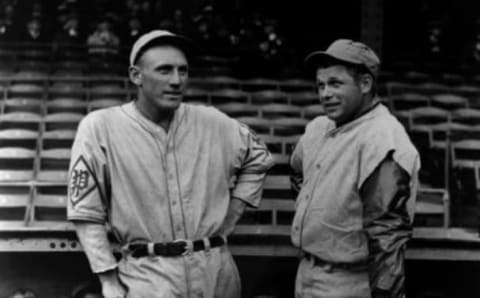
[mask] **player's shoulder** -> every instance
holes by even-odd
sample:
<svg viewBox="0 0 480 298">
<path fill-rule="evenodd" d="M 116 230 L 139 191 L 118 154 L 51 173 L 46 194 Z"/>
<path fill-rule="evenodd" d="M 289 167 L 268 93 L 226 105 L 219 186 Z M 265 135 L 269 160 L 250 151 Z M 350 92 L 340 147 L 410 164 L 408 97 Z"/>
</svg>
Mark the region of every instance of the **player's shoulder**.
<svg viewBox="0 0 480 298">
<path fill-rule="evenodd" d="M 114 107 L 110 107 L 96 110 L 91 112 L 84 116 L 80 122 L 79 126 L 79 130 L 93 130 L 97 131 L 109 125 L 109 123 L 113 122 L 122 115 L 121 108 L 119 105 Z"/>
<path fill-rule="evenodd" d="M 317 134 L 322 131 L 326 130 L 330 127 L 332 126 L 333 122 L 327 116 L 323 115 L 316 117 L 307 123 L 305 130 L 305 134 L 309 134 L 312 133 Z"/>
<path fill-rule="evenodd" d="M 186 109 L 189 116 L 189 117 L 193 117 L 197 118 L 201 120 L 206 120 L 210 122 L 216 122 L 229 121 L 233 118 L 231 118 L 221 111 L 216 108 L 216 107 L 197 104 L 184 104 Z"/>
<path fill-rule="evenodd" d="M 408 135 L 404 127 L 392 113 L 384 106 L 380 105 L 375 113 L 375 117 L 372 117 L 372 121 L 367 121 L 363 123 L 367 126 L 362 128 L 365 132 L 367 134 L 372 136 L 377 135 L 389 135 L 394 134 L 404 136 L 406 137 Z"/>
</svg>

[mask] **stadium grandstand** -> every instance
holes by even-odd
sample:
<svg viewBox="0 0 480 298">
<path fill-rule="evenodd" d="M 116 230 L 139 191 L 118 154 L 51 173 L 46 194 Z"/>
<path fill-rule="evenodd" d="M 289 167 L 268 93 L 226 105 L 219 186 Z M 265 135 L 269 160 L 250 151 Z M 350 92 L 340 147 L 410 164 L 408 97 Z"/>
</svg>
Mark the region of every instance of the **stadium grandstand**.
<svg viewBox="0 0 480 298">
<path fill-rule="evenodd" d="M 20 288 L 29 289 L 41 297 L 72 297 L 75 288 L 93 278 L 71 223 L 66 220 L 67 178 L 71 147 L 79 121 L 89 112 L 127 102 L 134 98 L 135 90 L 127 77 L 128 55 L 133 41 L 141 34 L 155 28 L 167 29 L 191 37 L 200 47 L 192 64 L 190 83 L 183 101 L 212 106 L 250 126 L 264 140 L 275 157 L 276 165 L 269 171 L 260 208 L 247 210 L 229 243 L 240 270 L 244 297 L 292 297 L 298 253 L 291 244 L 289 233 L 294 211 L 295 197 L 290 185 L 289 156 L 308 122 L 323 113 L 313 82 L 303 68 L 303 59 L 308 52 L 325 47 L 337 38 L 344 37 L 362 41 L 372 46 L 382 57 L 379 91 L 383 101 L 404 125 L 421 155 L 422 166 L 416 210 L 414 235 L 407 248 L 407 297 L 478 297 L 480 293 L 480 200 L 480 15 L 477 2 L 464 0 L 418 1 L 355 0 L 323 1 L 181 0 L 0 0 L 0 174 L 0 298 L 6 297 Z"/>
</svg>

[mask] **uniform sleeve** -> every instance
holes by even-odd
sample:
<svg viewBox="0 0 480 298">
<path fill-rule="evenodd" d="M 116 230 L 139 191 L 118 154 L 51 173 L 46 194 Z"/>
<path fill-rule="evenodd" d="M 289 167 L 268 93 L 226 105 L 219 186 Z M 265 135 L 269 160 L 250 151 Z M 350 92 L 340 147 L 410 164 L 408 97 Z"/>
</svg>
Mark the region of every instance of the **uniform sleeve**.
<svg viewBox="0 0 480 298">
<path fill-rule="evenodd" d="M 100 141 L 94 129 L 96 125 L 92 118 L 87 116 L 80 124 L 72 147 L 70 164 L 69 169 L 68 195 L 67 204 L 67 216 L 68 220 L 83 221 L 87 221 L 99 223 L 105 223 L 107 219 L 106 204 L 106 178 L 105 153 L 102 151 Z"/>
<path fill-rule="evenodd" d="M 412 234 L 412 227 L 407 205 L 410 195 L 410 175 L 394 161 L 391 152 L 366 180 L 361 190 L 362 197 L 364 204 L 364 226 L 367 233 L 370 256 L 369 261 L 369 268 L 370 282 L 374 297 L 404 297 L 404 256 L 406 243 Z"/>
<path fill-rule="evenodd" d="M 303 183 L 303 136 L 298 142 L 290 158 L 290 164 L 292 171 L 290 177 L 291 187 L 293 191 L 297 194 L 299 193 Z"/>
<path fill-rule="evenodd" d="M 264 142 L 253 132 L 246 126 L 239 123 L 238 130 L 239 141 L 241 148 L 242 156 L 239 167 L 236 173 L 236 182 L 231 192 L 232 197 L 234 197 L 244 201 L 249 205 L 255 207 L 259 205 L 262 195 L 263 186 L 265 179 L 266 173 L 274 164 L 273 158 Z"/>
</svg>

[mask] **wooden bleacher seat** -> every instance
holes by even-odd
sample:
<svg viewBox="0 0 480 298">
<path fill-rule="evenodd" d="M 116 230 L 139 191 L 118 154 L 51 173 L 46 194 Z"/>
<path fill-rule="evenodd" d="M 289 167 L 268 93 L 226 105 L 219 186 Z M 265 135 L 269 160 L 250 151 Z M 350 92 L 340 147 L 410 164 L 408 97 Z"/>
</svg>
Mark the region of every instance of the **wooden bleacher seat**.
<svg viewBox="0 0 480 298">
<path fill-rule="evenodd" d="M 42 85 L 22 83 L 18 83 L 18 84 L 9 85 L 6 91 L 6 98 L 13 98 L 17 97 L 32 98 L 43 99 L 45 96 L 45 89 Z"/>
<path fill-rule="evenodd" d="M 480 140 L 461 140 L 463 141 L 452 142 L 451 148 L 453 173 L 454 180 L 458 195 L 456 200 L 474 209 L 478 202 L 478 197 L 480 186 Z"/>
<path fill-rule="evenodd" d="M 458 95 L 463 96 L 469 99 L 469 106 L 472 106 L 472 102 L 470 100 L 480 95 L 480 88 L 476 85 L 468 85 L 464 84 L 459 86 L 455 86 L 450 89 L 453 94 L 457 94 Z"/>
<path fill-rule="evenodd" d="M 390 107 L 391 107 L 393 111 L 409 110 L 422 107 L 426 107 L 430 105 L 430 98 L 424 94 L 414 93 L 398 93 L 400 94 L 391 95 L 389 98 Z"/>
<path fill-rule="evenodd" d="M 460 123 L 450 121 L 434 124 L 429 126 L 432 132 L 432 147 L 439 148 L 445 148 L 445 142 L 447 138 L 447 133 L 450 141 L 456 141 L 470 139 L 475 139 L 475 135 L 478 139 L 480 131 L 472 126 L 467 125 Z"/>
<path fill-rule="evenodd" d="M 231 117 L 235 118 L 242 117 L 259 117 L 259 110 L 258 108 L 247 103 L 238 103 L 230 102 L 232 103 L 227 103 L 215 105 L 216 107 L 217 108 Z"/>
<path fill-rule="evenodd" d="M 213 91 L 221 89 L 227 89 L 240 90 L 240 85 L 241 81 L 233 77 L 228 76 L 224 76 L 219 75 L 219 76 L 194 77 L 189 79 L 189 87 L 196 88 Z"/>
<path fill-rule="evenodd" d="M 462 108 L 467 108 L 468 106 L 468 99 L 462 96 L 457 95 L 449 93 L 444 93 L 442 94 L 436 94 L 431 96 L 430 105 L 433 107 L 437 107 L 449 110 L 452 110 Z"/>
<path fill-rule="evenodd" d="M 18 60 L 32 60 L 45 61 L 49 61 L 51 57 L 51 52 L 49 49 L 45 48 L 26 48 L 18 51 L 17 56 Z"/>
<path fill-rule="evenodd" d="M 417 195 L 417 199 L 415 209 L 414 225 L 419 226 L 438 225 L 439 221 L 441 226 L 447 229 L 450 225 L 450 200 L 448 192 L 444 189 L 436 188 L 419 188 Z"/>
<path fill-rule="evenodd" d="M 266 78 L 252 78 L 254 79 L 249 79 L 241 81 L 241 86 L 242 90 L 249 92 L 256 92 L 270 90 L 278 90 L 279 83 L 278 81 Z"/>
<path fill-rule="evenodd" d="M 286 117 L 294 117 L 301 118 L 302 110 L 300 107 L 294 106 L 287 104 L 281 104 L 273 103 L 271 104 L 267 104 L 259 106 L 260 110 L 260 113 L 261 117 L 269 119 L 279 118 Z"/>
<path fill-rule="evenodd" d="M 271 153 L 278 154 L 284 154 L 288 156 L 293 152 L 293 150 L 301 136 L 301 135 L 284 136 L 268 135 L 263 134 L 258 136 L 265 142 Z"/>
<path fill-rule="evenodd" d="M 83 82 L 79 79 L 68 81 L 54 81 L 52 86 L 48 87 L 46 91 L 49 99 L 53 99 L 58 98 L 63 98 L 67 97 L 68 98 L 85 99 L 87 96 L 87 90 L 82 86 Z"/>
<path fill-rule="evenodd" d="M 257 105 L 262 105 L 271 103 L 275 103 L 288 104 L 288 94 L 281 91 L 271 90 L 264 90 L 262 91 L 252 92 L 250 99 L 252 104 Z"/>
<path fill-rule="evenodd" d="M 321 104 L 311 104 L 313 105 L 308 105 L 303 108 L 303 118 L 308 119 L 306 120 L 311 120 L 319 116 L 325 115 L 324 106 Z"/>
<path fill-rule="evenodd" d="M 466 79 L 463 75 L 455 73 L 442 73 L 440 77 L 440 79 L 441 83 L 450 86 L 457 86 L 462 84 L 465 83 Z"/>
<path fill-rule="evenodd" d="M 0 132 L 0 147 L 18 147 L 35 150 L 36 149 L 39 136 L 39 132 L 25 129 L 2 129 Z"/>
<path fill-rule="evenodd" d="M 29 60 L 25 60 L 21 61 L 16 61 L 16 66 L 19 71 L 38 71 L 43 72 L 47 74 L 50 72 L 51 66 L 50 61 Z"/>
<path fill-rule="evenodd" d="M 416 84 L 423 83 L 428 81 L 431 80 L 431 75 L 428 74 L 428 73 L 417 71 L 407 71 L 403 76 L 404 80 L 409 83 Z"/>
<path fill-rule="evenodd" d="M 289 93 L 289 104 L 297 106 L 303 106 L 301 107 L 317 104 L 319 104 L 319 98 L 317 94 L 315 92 L 311 91 L 307 91 L 305 92 L 301 92 Z"/>
<path fill-rule="evenodd" d="M 193 102 L 205 104 L 210 104 L 208 91 L 201 89 L 193 88 L 189 88 L 185 91 L 184 96 L 184 101 L 187 102 Z"/>
<path fill-rule="evenodd" d="M 14 112 L 10 113 L 0 114 L 0 129 L 14 128 L 34 130 L 39 130 L 40 124 L 42 121 L 42 117 L 38 114 L 34 113 L 22 112 Z"/>
<path fill-rule="evenodd" d="M 279 90 L 282 91 L 290 93 L 291 92 L 303 92 L 310 93 L 314 92 L 315 88 L 314 87 L 314 82 L 310 81 L 304 79 L 292 78 L 291 79 L 287 79 L 280 81 L 279 82 Z"/>
<path fill-rule="evenodd" d="M 29 207 L 31 199 L 31 188 L 27 185 L 0 185 L 0 227 L 9 226 L 11 227 L 15 225 L 22 228 L 28 220 L 30 208 Z"/>
<path fill-rule="evenodd" d="M 27 112 L 31 113 L 42 114 L 44 109 L 43 102 L 41 99 L 25 98 L 9 98 L 4 101 L 4 113 L 21 112 Z"/>
<path fill-rule="evenodd" d="M 427 95 L 439 94 L 440 93 L 445 93 L 449 91 L 449 87 L 444 84 L 439 83 L 435 82 L 427 82 L 420 84 L 417 86 L 417 90 Z"/>
<path fill-rule="evenodd" d="M 36 226 L 40 226 L 44 223 L 53 223 L 51 222 L 63 223 L 67 223 L 66 212 L 67 185 L 57 185 L 43 184 L 36 187 L 36 195 L 33 201 L 33 213 L 32 217 L 33 221 L 32 225 Z"/>
<path fill-rule="evenodd" d="M 273 129 L 273 135 L 283 136 L 287 136 L 300 135 L 304 133 L 308 120 L 302 118 L 296 117 L 284 117 L 271 120 L 271 124 Z"/>
<path fill-rule="evenodd" d="M 8 181 L 12 182 L 17 181 L 29 181 L 33 179 L 34 171 L 34 162 L 36 157 L 36 153 L 34 150 L 18 147 L 4 147 L 0 149 L 0 182 Z"/>
<path fill-rule="evenodd" d="M 53 149 L 45 149 L 40 151 L 40 164 L 39 171 L 36 178 L 40 181 L 52 181 L 57 182 L 66 183 L 68 178 L 68 170 L 71 152 L 69 148 L 57 148 Z"/>
<path fill-rule="evenodd" d="M 480 140 L 462 140 L 460 141 L 452 142 L 452 160 L 453 166 L 460 167 L 475 167 L 480 164 Z M 478 176 L 479 172 L 475 175 Z"/>
<path fill-rule="evenodd" d="M 51 114 L 47 114 L 44 118 L 45 131 L 49 131 L 61 129 L 67 129 L 76 130 L 79 122 L 83 119 L 84 115 L 79 113 L 55 113 Z"/>
<path fill-rule="evenodd" d="M 42 149 L 67 148 L 66 149 L 71 148 L 76 134 L 76 130 L 66 129 L 61 129 L 59 130 L 45 131 L 41 139 L 42 143 Z"/>
<path fill-rule="evenodd" d="M 455 122 L 467 125 L 480 125 L 480 109 L 464 108 L 460 109 L 457 109 L 451 112 L 451 120 Z"/>
<path fill-rule="evenodd" d="M 57 98 L 50 100 L 46 102 L 46 114 L 63 113 L 70 113 L 87 114 L 87 104 L 85 100 L 77 98 L 63 97 L 65 98 Z"/>
<path fill-rule="evenodd" d="M 450 117 L 449 111 L 440 108 L 434 107 L 418 107 L 420 108 L 413 109 L 409 111 L 411 115 L 410 121 L 411 119 L 410 127 L 414 127 L 412 126 L 422 124 L 430 125 L 447 122 L 449 121 Z"/>
<path fill-rule="evenodd" d="M 90 101 L 91 100 L 95 100 L 101 98 L 114 98 L 122 101 L 126 101 L 128 98 L 128 90 L 126 90 L 123 86 L 109 85 L 95 85 L 97 86 L 92 86 L 88 91 Z"/>
<path fill-rule="evenodd" d="M 212 105 L 218 105 L 228 103 L 245 103 L 249 102 L 249 94 L 243 91 L 235 89 L 223 89 L 215 91 L 214 91 L 210 93 L 210 101 Z"/>
<path fill-rule="evenodd" d="M 408 93 L 418 93 L 418 89 L 417 85 L 405 82 L 406 81 L 390 81 L 385 84 L 385 88 L 388 95 L 391 96 L 399 94 Z"/>
</svg>

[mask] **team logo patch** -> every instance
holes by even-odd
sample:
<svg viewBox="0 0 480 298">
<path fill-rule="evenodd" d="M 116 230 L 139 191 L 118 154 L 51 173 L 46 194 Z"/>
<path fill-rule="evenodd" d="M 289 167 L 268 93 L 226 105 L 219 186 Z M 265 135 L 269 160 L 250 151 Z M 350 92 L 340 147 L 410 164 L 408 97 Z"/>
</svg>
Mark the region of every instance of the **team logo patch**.
<svg viewBox="0 0 480 298">
<path fill-rule="evenodd" d="M 85 161 L 84 156 L 80 156 L 75 163 L 72 169 L 70 178 L 69 183 L 69 196 L 71 201 L 74 206 L 84 198 L 92 191 L 96 188 L 96 183 L 92 172 Z"/>
</svg>

